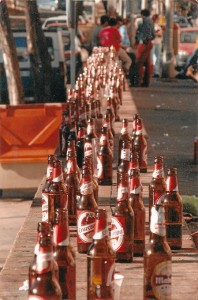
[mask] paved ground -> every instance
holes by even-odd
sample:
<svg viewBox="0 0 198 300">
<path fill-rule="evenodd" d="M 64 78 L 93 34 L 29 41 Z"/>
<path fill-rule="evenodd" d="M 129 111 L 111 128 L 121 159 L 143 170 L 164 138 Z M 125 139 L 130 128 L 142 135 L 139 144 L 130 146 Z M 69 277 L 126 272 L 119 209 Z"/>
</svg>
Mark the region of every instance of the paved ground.
<svg viewBox="0 0 198 300">
<path fill-rule="evenodd" d="M 165 160 L 165 171 L 168 166 L 174 165 L 178 168 L 179 186 L 180 193 L 183 195 L 198 195 L 198 165 L 193 164 L 193 141 L 195 136 L 198 136 L 198 85 L 191 80 L 173 81 L 172 82 L 157 80 L 153 80 L 150 88 L 132 88 L 132 100 L 131 105 L 135 104 L 139 113 L 143 119 L 148 137 L 152 145 L 153 153 L 149 155 L 150 159 L 149 164 L 152 165 L 154 157 L 157 153 L 163 155 Z M 31 205 L 31 201 L 19 199 L 0 199 L 0 270 L 6 258 L 9 251 Z M 129 111 L 129 119 L 133 120 Z"/>
</svg>

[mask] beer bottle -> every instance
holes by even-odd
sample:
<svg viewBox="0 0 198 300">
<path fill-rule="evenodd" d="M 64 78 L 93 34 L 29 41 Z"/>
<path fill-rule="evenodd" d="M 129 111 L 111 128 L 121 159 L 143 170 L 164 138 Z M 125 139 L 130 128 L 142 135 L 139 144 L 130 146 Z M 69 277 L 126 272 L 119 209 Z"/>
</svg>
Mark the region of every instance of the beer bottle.
<svg viewBox="0 0 198 300">
<path fill-rule="evenodd" d="M 133 141 L 133 148 L 137 153 L 138 151 L 139 164 L 140 172 L 145 173 L 147 172 L 147 142 L 142 132 L 143 122 L 141 118 L 138 118 L 136 121 L 136 130 L 135 137 Z"/>
<path fill-rule="evenodd" d="M 126 172 L 128 173 L 129 168 L 130 152 L 131 151 L 130 146 L 131 148 L 130 141 L 127 139 L 126 139 L 122 141 L 121 150 L 120 159 L 120 163 L 117 170 L 117 185 L 119 185 L 120 179 L 120 174 L 124 173 L 122 172 Z"/>
<path fill-rule="evenodd" d="M 163 205 L 157 205 L 157 204 L 152 207 L 150 228 L 151 234 L 151 239 L 149 243 L 146 247 L 144 254 L 144 295 L 143 299 L 157 299 L 155 300 L 164 299 L 171 299 L 171 286 L 172 268 L 172 264 L 171 251 L 166 239 L 166 233 L 165 222 L 164 209 Z"/>
<path fill-rule="evenodd" d="M 48 157 L 48 162 L 46 176 L 46 180 L 42 189 L 42 221 L 48 221 L 49 217 L 48 214 L 49 210 L 48 197 L 49 188 L 52 182 L 52 178 L 53 164 L 54 159 L 55 161 L 55 156 L 51 154 L 49 154 Z"/>
<path fill-rule="evenodd" d="M 97 207 L 93 192 L 93 186 L 91 178 L 91 171 L 89 167 L 84 165 L 83 169 L 82 170 L 82 178 L 80 186 L 80 197 L 77 203 L 77 244 L 78 252 L 81 253 L 87 253 L 88 248 L 92 242 L 93 232 L 94 234 L 95 216 L 95 211 Z"/>
<path fill-rule="evenodd" d="M 141 118 L 140 117 L 139 114 L 135 113 L 137 114 L 134 114 L 132 124 L 132 150 L 134 150 L 134 141 L 136 136 L 137 124 L 137 120 Z"/>
<path fill-rule="evenodd" d="M 82 168 L 82 165 L 84 157 L 84 149 L 85 133 L 85 129 L 80 123 L 78 126 L 77 140 L 76 143 L 76 152 L 77 160 L 77 164 L 79 168 Z"/>
<path fill-rule="evenodd" d="M 28 300 L 40 299 L 45 300 L 43 299 L 54 300 L 62 300 L 62 294 L 61 289 L 55 274 L 53 252 L 52 244 L 50 235 L 42 235 L 39 240 L 39 251 L 36 258 L 35 278 L 32 284 L 29 289 Z"/>
<path fill-rule="evenodd" d="M 69 217 L 69 225 L 76 225 L 76 198 L 79 191 L 79 180 L 77 176 L 77 165 L 75 155 L 75 151 L 68 149 L 67 154 L 67 158 L 65 170 L 65 179 L 64 181 L 67 189 L 68 199 L 68 205 L 67 205 Z"/>
<path fill-rule="evenodd" d="M 39 252 L 39 241 L 41 236 L 46 236 L 51 235 L 52 229 L 51 223 L 47 222 L 38 222 L 37 227 L 37 235 L 36 244 L 34 248 L 34 255 L 32 261 L 30 262 L 29 269 L 28 278 L 29 276 L 29 288 L 31 287 L 33 282 L 36 277 L 36 259 Z"/>
<path fill-rule="evenodd" d="M 98 178 L 98 184 L 101 185 L 111 185 L 112 183 L 112 173 L 113 175 L 112 168 L 113 158 L 112 154 L 112 150 L 110 149 L 107 130 L 107 127 L 103 126 L 101 129 L 101 133 L 98 151 L 97 156 L 97 160 L 98 164 L 97 168 L 98 172 L 97 176 Z"/>
<path fill-rule="evenodd" d="M 166 233 L 167 241 L 171 249 L 181 249 L 182 245 L 182 216 L 183 210 L 182 199 L 180 195 L 178 190 L 177 169 L 172 167 L 170 168 L 169 168 L 167 172 L 166 187 L 166 191 L 165 196 L 163 201 L 165 210 Z"/>
<path fill-rule="evenodd" d="M 93 241 L 88 250 L 87 257 L 87 268 L 88 272 L 87 276 L 88 280 L 87 285 L 87 300 L 94 299 L 105 299 L 112 300 L 114 299 L 113 295 L 112 282 L 114 278 L 115 266 L 115 253 L 112 247 L 109 239 L 109 235 L 107 219 L 107 214 L 105 209 L 98 209 L 95 216 L 96 218 L 94 230 Z"/>
<path fill-rule="evenodd" d="M 114 111 L 112 107 L 112 100 L 109 96 L 107 99 L 106 108 L 106 112 L 110 114 L 110 124 L 113 136 L 115 136 L 114 124 L 115 122 L 115 116 Z"/>
<path fill-rule="evenodd" d="M 92 162 L 92 158 L 88 156 L 85 156 L 83 163 L 83 164 L 82 168 L 87 167 L 89 167 L 90 171 L 91 178 L 93 189 L 94 197 L 97 204 L 98 202 L 99 187 L 98 180 L 98 179 L 95 175 L 94 177 L 93 171 L 93 167 L 92 169 L 93 164 Z"/>
<path fill-rule="evenodd" d="M 63 177 L 62 162 L 58 159 L 54 161 L 53 165 L 52 180 L 52 184 L 50 185 L 48 197 L 49 203 L 49 222 L 54 223 L 55 211 L 56 208 L 62 208 L 67 207 L 68 203 L 68 191 L 64 182 Z"/>
<path fill-rule="evenodd" d="M 53 228 L 53 235 L 54 253 L 54 257 L 58 265 L 59 271 L 59 283 L 61 288 L 62 294 L 63 299 L 76 300 L 76 271 L 75 254 L 73 249 L 70 243 L 69 232 L 68 217 L 68 213 L 66 208 L 58 208 L 55 212 L 55 220 Z"/>
<path fill-rule="evenodd" d="M 112 156 L 113 156 L 114 148 L 114 138 L 113 134 L 111 130 L 110 123 L 110 117 L 109 113 L 105 113 L 104 117 L 103 126 L 106 127 L 107 127 L 107 132 L 109 143 L 110 148 L 112 152 Z"/>
<path fill-rule="evenodd" d="M 149 222 L 150 220 L 150 214 L 152 205 L 157 204 L 163 203 L 164 198 L 166 190 L 166 183 L 164 177 L 164 164 L 163 157 L 161 156 L 156 156 L 154 160 L 154 169 L 151 182 L 150 181 L 149 188 Z"/>
<path fill-rule="evenodd" d="M 119 139 L 118 156 L 118 166 L 120 165 L 121 159 L 121 150 L 123 146 L 123 140 L 128 141 L 128 142 L 131 146 L 131 137 L 129 133 L 128 132 L 128 121 L 127 119 L 123 119 L 122 124 L 121 135 L 120 133 Z M 129 156 L 130 154 L 130 150 L 128 155 Z"/>
<path fill-rule="evenodd" d="M 134 256 L 142 256 L 144 252 L 145 248 L 145 208 L 142 197 L 142 187 L 140 181 L 140 174 L 138 169 L 132 169 L 130 170 L 129 181 L 129 201 L 131 204 L 132 208 L 134 212 Z"/>
<path fill-rule="evenodd" d="M 66 159 L 64 163 L 63 161 L 64 165 L 64 170 L 63 175 L 64 181 L 66 177 L 66 167 L 68 159 L 68 152 L 72 152 L 73 154 L 73 160 L 75 167 L 75 172 L 78 179 L 80 180 L 81 174 L 80 169 L 77 164 L 76 151 L 76 141 L 73 139 L 67 141 L 67 150 Z"/>
<path fill-rule="evenodd" d="M 62 122 L 59 129 L 59 150 L 61 158 L 66 156 L 67 146 L 67 141 L 70 130 L 70 121 L 71 123 L 70 117 L 70 113 L 69 106 L 68 104 L 65 110 L 62 115 Z"/>
<path fill-rule="evenodd" d="M 130 158 L 128 170 L 128 174 L 130 177 L 131 170 L 135 169 L 138 170 L 139 170 L 139 166 L 138 153 L 132 150 L 131 150 L 130 154 Z"/>
<path fill-rule="evenodd" d="M 116 205 L 112 213 L 111 228 L 111 240 L 112 246 L 116 253 L 116 262 L 126 262 L 128 263 L 133 261 L 134 234 L 134 213 L 132 208 L 129 202 L 128 191 L 128 173 L 123 171 L 120 175 L 120 181 L 118 187 L 118 191 L 117 196 Z"/>
</svg>

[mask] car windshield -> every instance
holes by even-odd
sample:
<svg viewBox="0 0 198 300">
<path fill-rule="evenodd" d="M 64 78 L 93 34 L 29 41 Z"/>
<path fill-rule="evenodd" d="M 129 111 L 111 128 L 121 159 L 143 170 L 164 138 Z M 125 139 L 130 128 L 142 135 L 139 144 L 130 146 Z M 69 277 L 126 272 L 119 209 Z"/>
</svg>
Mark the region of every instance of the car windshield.
<svg viewBox="0 0 198 300">
<path fill-rule="evenodd" d="M 180 42 L 183 43 L 195 43 L 198 35 L 198 31 L 190 31 L 186 32 L 181 32 L 180 37 Z"/>
</svg>

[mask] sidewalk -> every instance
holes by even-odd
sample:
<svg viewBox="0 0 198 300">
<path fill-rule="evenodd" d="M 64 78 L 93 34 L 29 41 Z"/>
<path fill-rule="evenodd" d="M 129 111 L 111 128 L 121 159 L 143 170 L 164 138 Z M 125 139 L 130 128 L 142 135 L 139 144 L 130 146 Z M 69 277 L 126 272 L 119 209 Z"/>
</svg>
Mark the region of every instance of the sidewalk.
<svg viewBox="0 0 198 300">
<path fill-rule="evenodd" d="M 0 300 L 27 299 L 27 291 L 19 291 L 19 288 L 28 277 L 28 267 L 33 255 L 33 251 L 35 243 L 36 231 L 37 222 L 41 220 L 41 210 L 40 201 L 42 184 L 40 185 L 32 206 L 23 226 L 18 235 L 15 244 L 8 257 L 5 265 L 0 275 Z M 145 126 L 144 130 L 148 143 L 148 154 L 149 166 L 147 174 L 141 173 L 141 181 L 143 185 L 144 197 L 144 202 L 147 210 L 148 200 L 148 185 L 151 179 L 153 167 L 153 158 L 160 149 L 156 149 L 153 137 L 150 136 L 150 132 L 155 133 L 156 137 L 161 124 L 156 123 L 155 106 L 159 104 L 158 100 L 162 101 L 162 94 L 166 94 L 166 102 L 170 96 L 169 91 L 171 88 L 173 93 L 174 86 L 168 87 L 169 83 L 161 83 L 156 81 L 152 83 L 151 87 L 144 89 L 128 89 L 124 92 L 123 103 L 120 110 L 120 114 L 121 118 L 128 118 L 130 132 L 132 129 L 132 116 L 138 111 L 143 118 Z M 174 251 L 173 256 L 173 276 L 172 299 L 177 300 L 194 300 L 195 296 L 198 292 L 197 288 L 198 272 L 198 254 L 195 248 L 184 221 L 183 228 L 183 248 L 179 251 Z M 134 258 L 134 262 L 130 264 L 117 264 L 119 271 L 125 276 L 122 291 L 122 295 L 121 300 L 135 300 L 142 299 L 143 289 L 143 258 Z M 86 300 L 86 255 L 81 255 L 76 253 L 77 261 L 77 300 Z M 106 208 L 110 219 L 110 212 L 111 186 L 103 186 L 99 188 L 99 205 Z M 76 227 L 70 228 L 71 242 L 76 252 Z M 114 127 L 116 132 L 115 142 L 116 148 L 121 127 L 121 122 L 116 122 Z M 155 98 L 155 105 L 152 102 L 151 98 Z M 156 92 L 162 92 L 160 98 Z M 147 101 L 147 108 L 142 104 Z M 153 127 L 152 122 L 155 126 L 155 132 L 153 132 Z M 114 178 L 116 178 L 116 170 L 114 170 Z M 148 219 L 147 219 L 146 227 L 148 231 Z M 13 271 L 18 276 L 13 276 Z M 152 103 L 152 109 L 148 108 Z M 168 128 L 162 128 L 167 132 Z M 163 125 L 165 122 L 165 117 L 163 121 Z M 114 152 L 117 153 L 117 147 Z M 165 144 L 165 148 L 169 144 Z M 163 144 L 163 138 L 161 142 Z"/>
</svg>

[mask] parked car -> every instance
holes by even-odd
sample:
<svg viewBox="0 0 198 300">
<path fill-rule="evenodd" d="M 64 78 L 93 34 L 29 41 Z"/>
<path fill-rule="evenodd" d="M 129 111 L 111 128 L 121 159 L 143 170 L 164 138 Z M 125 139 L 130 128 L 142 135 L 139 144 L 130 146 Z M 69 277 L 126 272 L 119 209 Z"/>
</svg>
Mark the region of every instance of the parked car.
<svg viewBox="0 0 198 300">
<path fill-rule="evenodd" d="M 63 42 L 62 36 L 61 32 L 53 31 L 43 31 L 46 37 L 48 48 L 49 53 L 51 57 L 52 74 L 54 83 L 52 97 L 52 102 L 64 102 L 66 99 L 66 84 L 67 80 L 66 75 L 66 66 L 64 57 Z M 13 33 L 19 64 L 22 81 L 25 97 L 34 97 L 34 93 L 32 79 L 29 56 L 27 46 L 27 35 L 25 30 L 20 30 L 14 29 Z M 0 103 L 8 103 L 8 94 L 7 81 L 1 49 L 1 44 L 0 47 Z"/>
<path fill-rule="evenodd" d="M 186 64 L 187 60 L 189 57 L 198 46 L 198 27 L 188 27 L 186 28 L 180 28 L 178 31 L 178 52 L 176 56 L 176 69 L 178 70 L 180 69 Z"/>
<path fill-rule="evenodd" d="M 49 10 L 53 11 L 60 10 L 58 9 L 64 10 L 66 9 L 65 0 L 37 0 L 37 3 L 38 9 L 43 10 L 41 9 L 45 10 Z"/>
</svg>

